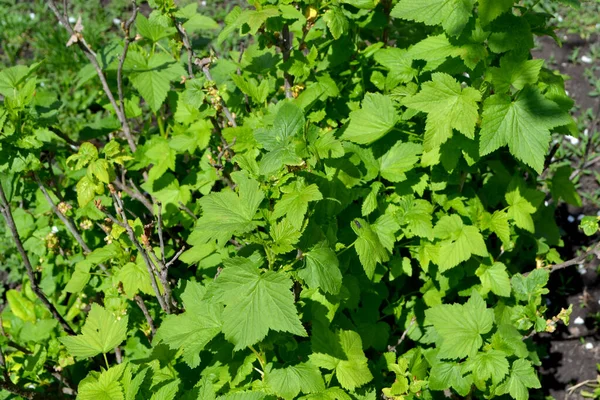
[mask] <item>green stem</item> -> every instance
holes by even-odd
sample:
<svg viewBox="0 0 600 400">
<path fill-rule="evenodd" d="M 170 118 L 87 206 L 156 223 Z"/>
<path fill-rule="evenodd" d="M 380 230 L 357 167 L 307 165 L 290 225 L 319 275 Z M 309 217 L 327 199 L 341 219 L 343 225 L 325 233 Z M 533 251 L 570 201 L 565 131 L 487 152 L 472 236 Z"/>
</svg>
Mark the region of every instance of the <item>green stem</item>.
<svg viewBox="0 0 600 400">
<path fill-rule="evenodd" d="M 106 367 L 108 369 L 110 368 L 109 365 L 107 358 L 106 353 L 103 353 L 103 355 Z"/>
</svg>

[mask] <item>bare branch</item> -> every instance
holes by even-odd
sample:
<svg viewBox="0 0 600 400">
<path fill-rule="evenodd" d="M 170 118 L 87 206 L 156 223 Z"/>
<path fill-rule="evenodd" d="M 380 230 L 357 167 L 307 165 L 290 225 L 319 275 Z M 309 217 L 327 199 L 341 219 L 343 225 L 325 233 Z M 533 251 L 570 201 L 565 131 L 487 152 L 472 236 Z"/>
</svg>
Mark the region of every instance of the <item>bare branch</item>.
<svg viewBox="0 0 600 400">
<path fill-rule="evenodd" d="M 162 204 L 159 200 L 156 204 L 157 204 L 157 219 L 158 231 L 160 250 L 161 258 L 163 265 L 166 264 L 165 253 L 163 234 L 162 223 Z"/>
<path fill-rule="evenodd" d="M 130 27 L 134 22 L 137 16 L 138 8 L 136 1 L 137 0 L 133 0 L 132 3 L 133 9 L 131 17 L 127 20 L 123 26 L 125 37 L 123 51 L 120 58 L 119 63 L 117 70 L 117 84 L 119 103 L 121 113 L 125 119 L 126 115 L 124 101 L 123 86 L 122 88 L 123 78 L 122 76 L 124 64 L 128 51 L 131 40 L 130 33 Z"/>
<path fill-rule="evenodd" d="M 181 255 L 186 249 L 186 248 L 184 245 L 171 259 L 170 261 L 165 264 L 166 269 L 168 270 L 168 269 Z"/>
<path fill-rule="evenodd" d="M 61 14 L 56 5 L 55 0 L 46 0 L 49 7 L 53 12 L 58 20 L 65 28 L 72 38 L 77 38 L 75 41 L 86 57 L 93 66 L 101 82 L 104 91 L 108 99 L 118 118 L 129 146 L 132 152 L 135 152 L 137 147 L 132 135 L 128 120 L 117 103 L 102 69 L 96 58 L 96 54 L 85 40 L 82 34 L 74 29 L 69 22 L 66 16 L 66 0 L 63 5 L 63 13 Z"/>
<path fill-rule="evenodd" d="M 195 220 L 198 220 L 198 218 L 183 202 L 179 201 L 179 208 L 184 211 L 189 215 Z"/>
<path fill-rule="evenodd" d="M 59 322 L 67 334 L 72 335 L 76 335 L 73 330 L 51 302 L 47 298 L 41 289 L 38 285 L 32 265 L 24 248 L 13 218 L 11 209 L 3 188 L 0 183 L 0 209 L 2 214 L 13 237 L 16 247 L 22 258 L 30 283 L 32 290 L 44 305 L 51 313 L 55 319 Z"/>
<path fill-rule="evenodd" d="M 150 328 L 151 332 L 149 339 L 151 343 L 154 336 L 156 332 L 156 328 L 153 320 L 149 313 L 149 312 L 142 297 L 138 294 L 134 298 L 139 307 L 144 315 L 145 318 Z"/>
<path fill-rule="evenodd" d="M 112 183 L 121 191 L 125 192 L 130 197 L 139 201 L 152 213 L 154 212 L 153 206 L 150 202 L 139 190 L 134 184 L 133 189 L 126 185 L 124 181 L 122 181 L 117 178 Z M 130 180 L 131 184 L 133 182 Z"/>
<path fill-rule="evenodd" d="M 598 253 L 600 250 L 600 242 L 597 243 L 585 252 L 578 256 L 572 259 L 559 264 L 552 265 L 550 269 L 550 273 L 566 268 L 570 266 L 579 264 L 582 262 L 590 255 Z"/>
<path fill-rule="evenodd" d="M 281 48 L 283 56 L 283 61 L 284 63 L 289 59 L 292 47 L 293 38 L 293 34 L 291 33 L 287 24 L 284 24 L 282 31 L 281 44 Z M 291 76 L 288 72 L 284 72 L 284 82 L 285 94 L 287 99 L 293 98 L 292 89 L 291 91 L 293 78 Z"/>
</svg>

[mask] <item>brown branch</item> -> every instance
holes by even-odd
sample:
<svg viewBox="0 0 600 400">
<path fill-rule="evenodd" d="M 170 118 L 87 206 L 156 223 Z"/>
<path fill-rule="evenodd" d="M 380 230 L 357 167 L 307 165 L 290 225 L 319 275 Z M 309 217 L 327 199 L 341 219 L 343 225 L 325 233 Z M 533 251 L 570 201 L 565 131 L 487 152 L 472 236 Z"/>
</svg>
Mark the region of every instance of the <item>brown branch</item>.
<svg viewBox="0 0 600 400">
<path fill-rule="evenodd" d="M 585 252 L 578 256 L 572 259 L 559 264 L 552 265 L 550 269 L 550 273 L 566 268 L 570 266 L 579 264 L 585 260 L 588 256 L 597 253 L 600 249 L 600 242 L 597 243 Z"/>
<path fill-rule="evenodd" d="M 133 229 L 128 222 L 123 203 L 119 196 L 110 184 L 109 188 L 115 203 L 115 209 L 124 222 L 119 222 L 115 217 L 111 215 L 104 209 L 101 210 L 115 223 L 117 223 L 125 229 L 131 242 L 136 248 L 146 264 L 149 275 L 150 273 L 151 283 L 156 297 L 161 307 L 167 314 L 171 314 L 170 305 L 165 300 L 159 290 L 155 275 L 155 268 L 146 251 L 137 238 Z"/>
<path fill-rule="evenodd" d="M 65 28 L 71 37 L 69 44 L 73 40 L 77 44 L 94 68 L 101 82 L 104 91 L 121 124 L 122 130 L 126 138 L 131 151 L 134 153 L 137 147 L 132 135 L 128 120 L 117 103 L 102 69 L 96 58 L 96 54 L 85 40 L 81 32 L 82 28 L 77 31 L 70 24 L 66 15 L 66 0 L 63 5 L 63 14 L 61 14 L 56 5 L 54 0 L 47 0 L 48 7 L 52 10 L 58 20 Z"/>
<path fill-rule="evenodd" d="M 148 310 L 142 297 L 138 294 L 134 298 L 139 307 L 144 315 L 145 318 L 149 326 L 151 331 L 149 339 L 150 343 L 151 342 L 156 332 L 156 328 L 154 324 L 154 322 Z"/>
<path fill-rule="evenodd" d="M 121 191 L 125 192 L 129 196 L 134 199 L 140 201 L 152 214 L 154 211 L 153 207 L 150 202 L 139 190 L 133 183 L 130 179 L 131 184 L 132 182 L 133 189 L 126 185 L 124 181 L 122 181 L 117 178 L 112 183 Z"/>
<path fill-rule="evenodd" d="M 159 200 L 156 204 L 157 204 L 157 219 L 158 231 L 160 250 L 161 258 L 163 265 L 166 264 L 164 242 L 162 224 L 163 226 L 162 219 L 162 204 Z"/>
<path fill-rule="evenodd" d="M 127 20 L 123 26 L 123 28 L 125 35 L 124 45 L 117 70 L 117 85 L 119 104 L 121 113 L 126 120 L 126 113 L 124 104 L 123 83 L 123 78 L 122 76 L 124 64 L 129 48 L 130 43 L 132 39 L 130 36 L 130 30 L 131 26 L 136 19 L 138 11 L 136 0 L 132 0 L 133 9 L 131 17 Z M 131 152 L 134 152 L 133 148 Z"/>
<path fill-rule="evenodd" d="M 14 220 L 12 214 L 9 203 L 7 199 L 2 185 L 0 183 L 0 209 L 3 216 L 13 237 L 17 249 L 20 254 L 26 269 L 27 274 L 30 282 L 31 288 L 36 295 L 53 316 L 60 324 L 67 334 L 72 335 L 76 335 L 73 330 L 51 302 L 47 298 L 41 289 L 38 285 L 32 265 L 24 248 Z"/>
<path fill-rule="evenodd" d="M 189 215 L 195 220 L 198 220 L 198 218 L 183 202 L 179 201 L 179 208 L 184 211 Z"/>
<path fill-rule="evenodd" d="M 168 269 L 181 255 L 186 249 L 186 248 L 184 245 L 171 259 L 170 261 L 165 264 L 166 269 L 168 270 Z"/>
<path fill-rule="evenodd" d="M 413 317 L 410 322 L 408 327 L 407 328 L 403 333 L 395 345 L 391 346 L 388 346 L 388 352 L 396 352 L 396 348 L 404 341 L 410 329 L 414 324 L 416 321 L 416 317 Z"/>
<path fill-rule="evenodd" d="M 293 38 L 293 34 L 291 33 L 287 24 L 284 24 L 282 31 L 281 44 L 281 48 L 283 56 L 283 61 L 284 63 L 289 59 L 292 47 Z M 284 72 L 284 85 L 286 98 L 290 99 L 293 98 L 292 89 L 291 91 L 293 78 L 291 76 L 288 72 Z"/>
</svg>

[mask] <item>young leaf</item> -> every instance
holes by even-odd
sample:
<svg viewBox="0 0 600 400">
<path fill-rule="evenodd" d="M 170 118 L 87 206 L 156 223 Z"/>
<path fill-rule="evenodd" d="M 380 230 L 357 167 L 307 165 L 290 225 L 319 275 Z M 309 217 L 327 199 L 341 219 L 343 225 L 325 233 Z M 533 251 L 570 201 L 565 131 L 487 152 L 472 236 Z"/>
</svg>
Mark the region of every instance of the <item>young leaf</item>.
<svg viewBox="0 0 600 400">
<path fill-rule="evenodd" d="M 477 103 L 481 101 L 481 95 L 479 91 L 470 87 L 462 89 L 460 83 L 448 74 L 442 73 L 434 73 L 431 81 L 423 83 L 421 91 L 417 94 L 404 100 L 402 104 L 416 110 L 428 113 L 426 127 L 424 146 L 424 150 L 430 150 L 440 146 L 452 137 L 452 129 L 456 129 L 470 139 L 474 138 L 475 126 L 479 116 Z"/>
<path fill-rule="evenodd" d="M 101 353 L 105 354 L 111 351 L 126 339 L 128 316 L 115 318 L 113 314 L 96 303 L 93 303 L 80 335 L 58 338 L 65 346 L 70 354 L 76 357 L 87 358 L 95 356 Z"/>
<path fill-rule="evenodd" d="M 397 121 L 397 113 L 390 97 L 377 93 L 367 93 L 364 98 L 361 109 L 357 110 L 351 112 L 349 125 L 344 132 L 341 138 L 350 141 L 361 144 L 369 144 L 381 138 L 393 129 Z"/>
<path fill-rule="evenodd" d="M 339 262 L 334 251 L 329 248 L 325 243 L 320 243 L 308 252 L 304 254 L 305 260 L 305 268 L 298 270 L 298 276 L 305 281 L 309 288 L 318 288 L 327 293 L 338 294 L 342 285 L 342 275 L 339 268 Z"/>
<path fill-rule="evenodd" d="M 541 388 L 541 385 L 534 369 L 529 361 L 522 359 L 518 359 L 513 364 L 509 378 L 499 386 L 496 388 L 496 395 L 509 394 L 516 400 L 528 400 L 529 396 L 529 388 Z"/>
<path fill-rule="evenodd" d="M 442 216 L 434 228 L 434 236 L 444 240 L 440 243 L 439 258 L 440 271 L 446 271 L 469 259 L 473 254 L 485 257 L 488 253 L 483 237 L 479 231 L 475 226 L 464 225 L 461 219 L 457 214 Z"/>
<path fill-rule="evenodd" d="M 279 218 L 285 215 L 286 217 L 297 230 L 301 230 L 304 217 L 307 211 L 309 202 L 322 200 L 322 196 L 316 184 L 312 184 L 307 186 L 303 180 L 299 179 L 293 183 L 283 188 L 284 196 L 276 203 L 273 214 L 273 218 Z"/>
<path fill-rule="evenodd" d="M 235 350 L 239 350 L 257 343 L 263 339 L 270 330 L 291 333 L 300 336 L 307 336 L 306 332 L 299 319 L 291 290 L 292 282 L 284 273 L 269 271 L 262 273 L 250 259 L 236 258 L 226 262 L 225 267 L 215 282 L 212 301 L 224 303 L 226 307 L 223 314 L 223 332 L 228 340 L 235 344 Z"/>
<path fill-rule="evenodd" d="M 442 25 L 447 33 L 452 36 L 456 36 L 460 34 L 471 16 L 475 0 L 401 0 L 394 8 L 390 15 L 395 18 L 401 18 L 424 23 L 427 25 Z"/>
<path fill-rule="evenodd" d="M 496 350 L 489 350 L 484 352 L 479 352 L 473 357 L 469 359 L 466 365 L 466 369 L 473 372 L 474 377 L 478 381 L 484 381 L 491 378 L 493 383 L 497 384 L 502 381 L 509 371 L 509 365 L 505 355 L 503 352 Z"/>
<path fill-rule="evenodd" d="M 480 278 L 485 293 L 491 291 L 498 296 L 509 297 L 511 292 L 510 280 L 505 265 L 499 262 L 496 262 L 490 266 L 482 264 L 476 271 L 477 276 Z"/>
<path fill-rule="evenodd" d="M 412 143 L 407 143 L 397 142 L 394 146 L 379 159 L 381 177 L 391 182 L 399 182 L 406 179 L 405 173 L 416 167 L 419 160 L 419 156 L 422 152 L 422 147 L 420 144 Z"/>
<path fill-rule="evenodd" d="M 580 223 L 579 227 L 587 236 L 591 236 L 595 235 L 598 231 L 599 227 L 598 223 L 599 221 L 597 217 L 589 216 L 584 216 Z"/>
<path fill-rule="evenodd" d="M 494 314 L 492 309 L 488 309 L 485 302 L 477 292 L 473 292 L 469 300 L 464 305 L 456 304 L 449 305 L 445 304 L 436 306 L 425 311 L 426 319 L 427 323 L 432 324 L 439 335 L 441 339 L 439 357 L 446 359 L 462 358 L 475 355 L 483 343 L 482 335 L 488 333 L 492 328 L 494 320 Z"/>
<path fill-rule="evenodd" d="M 307 362 L 279 369 L 275 369 L 265 375 L 265 383 L 270 386 L 277 395 L 286 399 L 295 399 L 300 392 L 307 394 L 312 393 L 316 393 L 325 390 L 325 384 L 321 375 L 317 367 Z"/>
<path fill-rule="evenodd" d="M 208 303 L 205 297 L 206 289 L 199 283 L 188 281 L 182 297 L 186 311 L 179 315 L 168 315 L 165 319 L 156 333 L 155 340 L 161 340 L 174 350 L 183 349 L 183 358 L 191 368 L 197 367 L 200 362 L 199 352 L 221 331 L 222 325 L 221 317 L 222 309 L 220 305 Z"/>
<path fill-rule="evenodd" d="M 389 261 L 389 254 L 388 252 L 381 242 L 380 238 L 370 225 L 364 219 L 355 219 L 351 224 L 353 230 L 358 237 L 357 238 L 354 246 L 366 274 L 369 279 L 373 277 L 377 263 L 381 263 Z"/>
<path fill-rule="evenodd" d="M 518 159 L 533 168 L 536 172 L 541 173 L 543 169 L 544 159 L 550 140 L 550 129 L 571 123 L 571 117 L 559 108 L 557 104 L 545 98 L 536 87 L 527 86 L 519 93 L 513 102 L 508 95 L 498 94 L 490 96 L 484 103 L 480 144 L 480 156 L 489 154 L 503 146 L 508 145 L 511 153 Z"/>
</svg>

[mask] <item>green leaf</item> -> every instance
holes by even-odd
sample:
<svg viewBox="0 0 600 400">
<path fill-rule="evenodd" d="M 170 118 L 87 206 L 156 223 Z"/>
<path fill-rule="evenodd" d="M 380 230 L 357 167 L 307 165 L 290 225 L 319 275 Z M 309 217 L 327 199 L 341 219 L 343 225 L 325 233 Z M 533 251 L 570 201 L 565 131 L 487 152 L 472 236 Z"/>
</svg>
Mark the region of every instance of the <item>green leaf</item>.
<svg viewBox="0 0 600 400">
<path fill-rule="evenodd" d="M 429 387 L 434 390 L 445 390 L 453 387 L 459 395 L 466 396 L 469 392 L 473 382 L 473 377 L 470 375 L 464 376 L 464 368 L 461 364 L 446 362 L 438 362 L 432 366 L 430 373 L 430 378 Z"/>
<path fill-rule="evenodd" d="M 479 0 L 479 5 L 478 9 L 479 13 L 479 17 L 481 21 L 484 26 L 488 24 L 505 12 L 512 8 L 515 0 Z"/>
<path fill-rule="evenodd" d="M 157 42 L 161 39 L 172 35 L 176 33 L 176 29 L 172 27 L 167 27 L 157 22 L 155 18 L 147 19 L 142 13 L 138 13 L 136 20 L 137 33 L 143 37 L 149 39 L 153 42 Z"/>
<path fill-rule="evenodd" d="M 416 69 L 412 67 L 412 60 L 408 55 L 408 51 L 404 49 L 392 48 L 391 47 L 382 49 L 375 53 L 374 58 L 377 62 L 389 70 L 388 79 L 398 83 L 407 83 L 412 81 L 418 73 Z"/>
<path fill-rule="evenodd" d="M 151 295 L 155 295 L 151 282 L 151 278 L 141 256 L 138 256 L 138 259 L 136 263 L 130 262 L 124 265 L 119 271 L 116 276 L 119 282 L 121 282 L 123 286 L 123 290 L 126 296 L 131 299 L 139 292 Z"/>
<path fill-rule="evenodd" d="M 277 395 L 286 399 L 295 399 L 301 392 L 306 394 L 319 392 L 325 390 L 325 384 L 321 375 L 317 367 L 307 362 L 279 369 L 274 369 L 264 376 L 266 384 L 270 386 Z"/>
<path fill-rule="evenodd" d="M 516 400 L 528 400 L 529 396 L 529 388 L 541 388 L 541 385 L 534 369 L 529 361 L 522 359 L 517 359 L 512 366 L 510 375 L 507 380 L 497 387 L 496 391 L 496 395 L 509 394 Z"/>
<path fill-rule="evenodd" d="M 79 180 L 76 186 L 76 190 L 79 207 L 83 207 L 93 200 L 95 196 L 96 192 L 96 185 L 86 176 L 85 176 Z"/>
<path fill-rule="evenodd" d="M 383 245 L 380 238 L 370 225 L 364 219 L 355 219 L 351 224 L 353 230 L 357 236 L 354 246 L 366 274 L 369 279 L 373 277 L 377 263 L 381 263 L 389 261 L 389 253 Z"/>
<path fill-rule="evenodd" d="M 554 173 L 551 183 L 551 192 L 553 197 L 557 200 L 562 199 L 573 206 L 580 207 L 582 206 L 582 201 L 580 196 L 577 192 L 574 182 L 571 178 L 572 173 L 572 169 L 569 165 L 565 165 L 558 168 Z"/>
<path fill-rule="evenodd" d="M 385 186 L 381 182 L 375 181 L 371 186 L 371 190 L 365 198 L 361 208 L 361 213 L 363 217 L 367 216 L 373 212 L 377 207 L 378 196 L 380 191 Z"/>
<path fill-rule="evenodd" d="M 312 184 L 307 186 L 303 179 L 298 179 L 293 183 L 281 189 L 284 194 L 280 200 L 276 203 L 273 214 L 273 218 L 279 218 L 285 215 L 287 219 L 291 222 L 292 226 L 299 230 L 302 228 L 304 217 L 308 209 L 309 202 L 322 200 L 322 196 L 316 184 Z"/>
<path fill-rule="evenodd" d="M 284 218 L 281 222 L 275 224 L 270 227 L 270 235 L 273 240 L 273 244 L 271 250 L 276 254 L 284 254 L 294 250 L 294 246 L 301 237 L 301 233 L 291 223 L 288 218 Z"/>
<path fill-rule="evenodd" d="M 436 306 L 425 311 L 426 318 L 426 322 L 433 325 L 441 339 L 439 355 L 440 358 L 447 359 L 463 358 L 469 356 L 474 356 L 482 345 L 483 341 L 481 336 L 489 332 L 492 328 L 494 320 L 494 314 L 492 309 L 488 309 L 485 302 L 477 292 L 473 292 L 469 300 L 464 305 L 456 304 L 449 305 L 445 304 Z"/>
<path fill-rule="evenodd" d="M 545 98 L 536 87 L 528 86 L 519 93 L 513 102 L 508 95 L 498 94 L 490 96 L 484 103 L 480 144 L 480 156 L 489 154 L 503 146 L 508 145 L 511 153 L 518 159 L 533 168 L 536 172 L 541 173 L 544 165 L 544 160 L 550 140 L 550 129 L 571 123 L 571 117 L 566 113 L 555 103 Z"/>
<path fill-rule="evenodd" d="M 87 358 L 92 357 L 101 353 L 107 353 L 117 347 L 120 343 L 126 339 L 128 316 L 116 318 L 111 312 L 106 310 L 100 305 L 93 303 L 80 335 L 58 338 L 65 346 L 70 354 L 76 357 Z"/>
<path fill-rule="evenodd" d="M 362 104 L 362 108 L 351 112 L 349 125 L 344 132 L 341 138 L 350 141 L 361 144 L 369 144 L 383 137 L 393 129 L 397 121 L 397 113 L 393 103 L 390 97 L 377 93 L 367 93 L 364 98 Z"/>
<path fill-rule="evenodd" d="M 509 90 L 511 86 L 518 90 L 522 89 L 529 84 L 535 84 L 538 80 L 541 69 L 545 60 L 529 60 L 525 59 L 518 53 L 509 53 L 500 59 L 500 67 L 490 67 L 489 73 L 491 77 L 491 81 L 494 86 L 496 93 L 505 93 Z"/>
<path fill-rule="evenodd" d="M 511 292 L 510 280 L 505 265 L 499 262 L 496 262 L 490 266 L 482 264 L 477 270 L 476 274 L 480 279 L 485 293 L 491 291 L 498 296 L 509 297 Z"/>
<path fill-rule="evenodd" d="M 464 225 L 462 220 L 457 214 L 442 216 L 434 228 L 434 233 L 435 237 L 443 240 L 440 244 L 439 260 L 438 264 L 442 272 L 455 267 L 461 263 L 467 260 L 474 254 L 484 257 L 488 255 L 487 249 L 482 235 L 475 226 Z"/>
<path fill-rule="evenodd" d="M 318 367 L 335 371 L 335 375 L 340 384 L 344 389 L 353 390 L 371 381 L 373 377 L 368 367 L 368 360 L 363 351 L 361 338 L 359 334 L 353 331 L 341 330 L 335 334 L 328 332 L 331 335 L 336 347 L 339 347 L 339 354 L 331 355 L 331 348 L 321 348 L 313 343 L 313 353 L 309 355 L 311 362 Z"/>
<path fill-rule="evenodd" d="M 420 158 L 419 156 L 422 152 L 422 145 L 415 143 L 407 143 L 397 142 L 394 146 L 379 159 L 380 168 L 379 168 L 381 177 L 391 182 L 399 182 L 406 179 L 405 173 L 415 168 Z"/>
<path fill-rule="evenodd" d="M 503 352 L 496 350 L 488 350 L 484 352 L 479 352 L 473 357 L 468 360 L 466 367 L 467 371 L 472 371 L 476 381 L 485 381 L 491 378 L 495 386 L 502 381 L 509 371 L 509 365 L 505 355 Z"/>
<path fill-rule="evenodd" d="M 591 236 L 595 235 L 598 231 L 599 227 L 598 223 L 599 221 L 597 217 L 589 216 L 584 216 L 580 223 L 579 227 L 587 236 Z"/>
<path fill-rule="evenodd" d="M 8 290 L 6 293 L 6 298 L 11 310 L 16 317 L 24 321 L 36 322 L 35 307 L 34 303 L 22 295 L 22 293 L 16 290 Z"/>
<path fill-rule="evenodd" d="M 155 53 L 146 59 L 142 54 L 130 51 L 127 56 L 125 65 L 129 73 L 128 77 L 133 85 L 139 92 L 150 107 L 152 111 L 157 112 L 164 101 L 170 88 L 170 81 L 175 80 L 180 80 L 182 76 L 187 76 L 186 70 L 169 55 L 165 53 Z"/>
<path fill-rule="evenodd" d="M 323 20 L 325 21 L 332 35 L 336 40 L 340 38 L 348 29 L 349 25 L 348 20 L 342 11 L 341 7 L 332 7 L 328 10 L 327 10 L 323 16 Z"/>
<path fill-rule="evenodd" d="M 424 23 L 427 25 L 442 25 L 444 29 L 449 35 L 456 36 L 460 34 L 467 23 L 471 16 L 475 0 L 401 0 L 394 8 L 390 15 L 395 18 L 401 18 Z"/>
<path fill-rule="evenodd" d="M 524 188 L 522 184 L 517 184 L 513 183 L 507 190 L 505 198 L 509 206 L 507 213 L 509 218 L 513 220 L 517 226 L 530 232 L 533 233 L 535 228 L 532 216 L 536 211 L 539 203 L 543 198 L 543 193 L 530 189 Z"/>
<path fill-rule="evenodd" d="M 125 399 L 122 387 L 118 380 L 123 372 L 123 368 L 125 364 L 121 364 L 102 372 L 96 380 L 93 376 L 88 376 L 80 382 L 78 390 L 79 392 L 77 398 L 83 400 L 123 400 Z"/>
<path fill-rule="evenodd" d="M 163 341 L 173 350 L 182 349 L 184 359 L 190 368 L 196 368 L 200 362 L 199 354 L 214 337 L 221 332 L 222 326 L 221 316 L 223 308 L 217 304 L 210 304 L 205 298 L 206 289 L 200 284 L 196 282 L 188 281 L 184 292 L 181 296 L 185 307 L 185 312 L 178 315 L 167 315 L 156 333 L 155 340 Z"/>
<path fill-rule="evenodd" d="M 405 99 L 402 104 L 416 110 L 428 113 L 425 133 L 424 148 L 427 151 L 438 147 L 452 137 L 452 129 L 455 129 L 473 140 L 475 131 L 475 126 L 479 117 L 478 104 L 481 100 L 481 95 L 479 91 L 470 87 L 462 89 L 460 83 L 451 76 L 444 73 L 433 73 L 431 81 L 423 83 L 421 91 L 415 95 Z"/>
<path fill-rule="evenodd" d="M 235 258 L 226 262 L 225 267 L 215 282 L 212 300 L 226 305 L 223 315 L 223 332 L 228 340 L 235 344 L 235 350 L 239 350 L 257 343 L 263 339 L 270 330 L 291 333 L 300 336 L 307 336 L 306 332 L 299 319 L 291 290 L 292 282 L 288 276 L 281 272 L 268 271 L 261 273 L 257 266 L 249 259 Z"/>
<path fill-rule="evenodd" d="M 246 176 L 244 172 L 232 173 L 232 177 L 238 185 L 238 192 L 237 194 L 227 189 L 221 192 L 210 194 L 201 198 L 200 201 L 203 213 L 201 218 L 197 221 L 197 231 L 202 231 L 205 235 L 206 241 L 213 239 L 217 239 L 221 242 L 225 242 L 230 239 L 233 234 L 241 234 L 255 229 L 256 224 L 253 220 L 258 208 L 264 197 L 263 193 L 259 186 L 258 182 Z"/>
<path fill-rule="evenodd" d="M 339 294 L 342 284 L 342 275 L 339 268 L 339 262 L 334 251 L 329 248 L 325 243 L 320 243 L 314 247 L 308 252 L 304 254 L 305 262 L 305 267 L 298 271 L 298 276 L 305 281 L 309 288 L 318 288 L 327 293 L 335 294 Z"/>
</svg>

